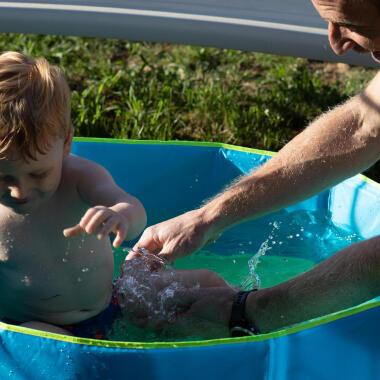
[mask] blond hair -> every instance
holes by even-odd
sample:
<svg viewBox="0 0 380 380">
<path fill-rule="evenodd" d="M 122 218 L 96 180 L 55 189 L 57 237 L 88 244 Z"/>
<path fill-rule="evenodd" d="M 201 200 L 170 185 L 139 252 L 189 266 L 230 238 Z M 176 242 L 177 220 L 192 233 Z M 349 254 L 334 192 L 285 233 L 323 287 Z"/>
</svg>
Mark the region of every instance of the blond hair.
<svg viewBox="0 0 380 380">
<path fill-rule="evenodd" d="M 6 155 L 10 149 L 17 149 L 17 153 L 25 159 L 35 159 L 37 153 L 45 154 L 54 138 L 66 138 L 70 133 L 72 126 L 70 112 L 70 91 L 64 75 L 58 67 L 50 65 L 46 59 L 33 59 L 16 52 L 6 52 L 0 55 L 0 156 Z"/>
</svg>

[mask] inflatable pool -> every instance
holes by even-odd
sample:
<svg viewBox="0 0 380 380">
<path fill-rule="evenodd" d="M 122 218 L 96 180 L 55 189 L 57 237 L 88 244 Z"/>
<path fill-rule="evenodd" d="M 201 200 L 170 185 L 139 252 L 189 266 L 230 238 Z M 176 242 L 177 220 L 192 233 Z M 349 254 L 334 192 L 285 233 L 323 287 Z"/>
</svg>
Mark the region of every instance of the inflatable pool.
<svg viewBox="0 0 380 380">
<path fill-rule="evenodd" d="M 289 379 L 293 380 L 318 379 L 355 379 L 359 378 L 376 379 L 380 374 L 378 321 L 380 317 L 380 301 L 372 300 L 364 304 L 272 333 L 250 337 L 196 341 L 148 343 L 92 340 L 53 334 L 0 323 L 0 378 L 27 379 L 175 379 Z M 90 139 L 78 139 L 74 142 L 72 152 L 100 163 L 108 169 L 120 185 L 139 198 L 145 206 L 149 214 L 148 224 L 152 224 L 198 206 L 201 201 L 214 195 L 233 179 L 261 165 L 270 158 L 271 153 L 221 144 L 203 143 L 138 141 Z M 299 210 L 323 210 L 332 222 L 365 238 L 380 234 L 380 185 L 362 176 L 358 175 L 319 195 L 278 213 L 287 213 Z M 251 237 L 255 251 L 261 244 L 259 233 Z M 268 219 L 263 218 L 254 222 L 256 227 L 260 229 Z"/>
</svg>

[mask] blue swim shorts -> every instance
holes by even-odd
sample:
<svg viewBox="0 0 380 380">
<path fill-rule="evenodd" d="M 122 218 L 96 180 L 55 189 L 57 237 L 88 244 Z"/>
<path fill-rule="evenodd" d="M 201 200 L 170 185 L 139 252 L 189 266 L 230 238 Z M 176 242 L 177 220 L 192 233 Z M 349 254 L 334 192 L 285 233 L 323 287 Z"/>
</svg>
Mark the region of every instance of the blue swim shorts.
<svg viewBox="0 0 380 380">
<path fill-rule="evenodd" d="M 59 326 L 71 332 L 74 336 L 86 338 L 97 339 L 105 339 L 106 331 L 107 330 L 112 327 L 112 325 L 117 317 L 121 315 L 121 310 L 117 300 L 115 297 L 112 297 L 111 301 L 108 307 L 103 311 L 97 315 L 81 322 L 75 324 L 69 325 L 61 325 Z M 1 321 L 8 324 L 20 325 L 22 323 L 8 318 L 2 318 Z"/>
<path fill-rule="evenodd" d="M 117 300 L 115 297 L 112 297 L 111 301 L 108 307 L 103 311 L 97 315 L 88 319 L 75 324 L 70 325 L 66 325 L 60 326 L 70 331 L 74 335 L 78 337 L 88 338 L 95 339 L 105 339 L 106 331 L 107 329 L 111 328 L 116 318 L 121 315 L 121 310 Z"/>
</svg>

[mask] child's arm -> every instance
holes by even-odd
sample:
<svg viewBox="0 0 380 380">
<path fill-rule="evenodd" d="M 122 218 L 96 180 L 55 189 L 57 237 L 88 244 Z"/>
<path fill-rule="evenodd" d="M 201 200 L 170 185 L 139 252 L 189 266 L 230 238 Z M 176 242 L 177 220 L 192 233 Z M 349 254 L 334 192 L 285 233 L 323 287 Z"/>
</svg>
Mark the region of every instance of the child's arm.
<svg viewBox="0 0 380 380">
<path fill-rule="evenodd" d="M 111 176 L 105 168 L 93 162 L 76 157 L 79 162 L 79 172 L 77 189 L 81 198 L 91 206 L 83 216 L 77 225 L 66 229 L 63 232 L 66 237 L 72 237 L 85 232 L 89 234 L 96 233 L 98 238 L 102 239 L 111 232 L 115 232 L 116 236 L 113 243 L 114 247 L 119 247 L 124 239 L 130 240 L 136 238 L 146 225 L 146 214 L 144 208 L 138 199 L 128 194 L 118 187 Z"/>
</svg>

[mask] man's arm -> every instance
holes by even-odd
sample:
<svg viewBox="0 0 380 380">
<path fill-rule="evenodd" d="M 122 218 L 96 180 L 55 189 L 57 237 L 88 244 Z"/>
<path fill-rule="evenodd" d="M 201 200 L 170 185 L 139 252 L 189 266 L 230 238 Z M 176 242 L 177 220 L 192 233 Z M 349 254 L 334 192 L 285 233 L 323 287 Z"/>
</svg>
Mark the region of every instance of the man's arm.
<svg viewBox="0 0 380 380">
<path fill-rule="evenodd" d="M 113 244 L 116 248 L 120 245 L 124 239 L 130 240 L 136 238 L 146 224 L 146 214 L 144 208 L 138 199 L 128 194 L 118 187 L 111 176 L 106 169 L 95 163 L 76 156 L 76 171 L 80 173 L 77 186 L 78 192 L 84 202 L 91 206 L 83 216 L 80 221 L 76 226 L 65 229 L 63 234 L 67 237 L 76 236 L 84 231 L 90 234 L 95 232 L 100 240 L 112 232 L 117 233 Z"/>
<path fill-rule="evenodd" d="M 146 230 L 136 247 L 144 247 L 152 251 L 161 251 L 160 255 L 171 261 L 189 254 L 218 237 L 220 233 L 238 223 L 270 213 L 305 199 L 333 186 L 343 180 L 366 169 L 378 160 L 380 152 L 380 74 L 379 73 L 362 93 L 319 118 L 287 144 L 281 151 L 254 173 L 246 177 L 199 209 L 191 211 L 178 217 L 151 227 Z"/>
<path fill-rule="evenodd" d="M 380 295 L 380 236 L 347 247 L 311 270 L 305 273 L 278 285 L 250 293 L 246 301 L 245 314 L 246 319 L 254 325 L 259 333 L 266 333 L 363 303 Z M 209 338 L 216 338 L 229 335 L 229 321 L 231 316 L 232 304 L 236 290 L 228 287 L 185 289 L 178 302 L 187 310 L 174 322 L 174 326 L 192 326 L 192 319 L 198 322 L 189 334 L 203 333 Z M 212 326 L 212 330 L 196 331 L 202 324 L 206 326 Z"/>
<path fill-rule="evenodd" d="M 264 289 L 250 294 L 247 299 L 246 308 L 246 317 L 255 323 L 260 332 L 267 332 L 354 306 L 374 298 L 380 295 L 380 236 L 377 237 L 351 245 L 332 256 L 309 271 L 292 279 L 273 287 Z"/>
<path fill-rule="evenodd" d="M 245 178 L 208 204 L 202 209 L 207 219 L 213 220 L 213 226 L 219 230 L 223 229 L 243 220 L 263 215 L 298 202 L 329 188 L 345 179 L 366 169 L 378 160 L 380 153 L 380 104 L 375 103 L 371 92 L 368 88 L 364 92 L 319 118 L 290 142 L 276 155 L 255 173 Z M 380 77 L 379 74 L 372 85 L 378 87 L 378 92 L 380 96 Z"/>
</svg>

